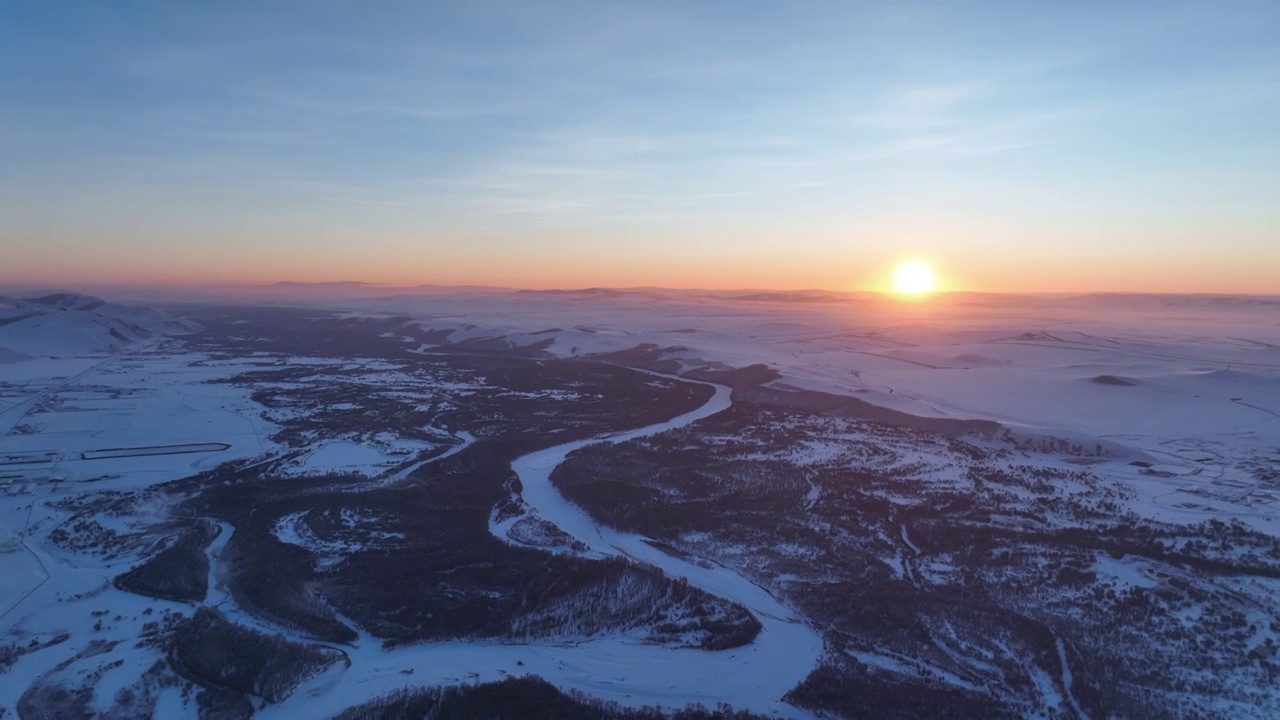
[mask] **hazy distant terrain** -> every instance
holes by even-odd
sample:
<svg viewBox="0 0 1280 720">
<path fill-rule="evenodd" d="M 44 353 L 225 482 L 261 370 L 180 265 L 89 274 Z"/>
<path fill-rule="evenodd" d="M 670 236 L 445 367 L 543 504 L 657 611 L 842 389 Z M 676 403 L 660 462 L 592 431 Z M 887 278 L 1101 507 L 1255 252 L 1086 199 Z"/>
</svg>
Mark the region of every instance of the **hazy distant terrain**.
<svg viewBox="0 0 1280 720">
<path fill-rule="evenodd" d="M 867 294 L 586 289 L 549 292 L 422 288 L 385 293 L 357 283 L 336 288 L 276 286 L 239 305 L 214 297 L 149 309 L 65 292 L 0 298 L 0 716 L 136 718 L 341 717 L 396 717 L 430 712 L 517 718 L 532 702 L 563 717 L 732 717 L 730 708 L 766 717 L 1269 718 L 1280 710 L 1280 298 L 1239 296 L 1017 296 L 953 294 L 910 303 Z"/>
</svg>

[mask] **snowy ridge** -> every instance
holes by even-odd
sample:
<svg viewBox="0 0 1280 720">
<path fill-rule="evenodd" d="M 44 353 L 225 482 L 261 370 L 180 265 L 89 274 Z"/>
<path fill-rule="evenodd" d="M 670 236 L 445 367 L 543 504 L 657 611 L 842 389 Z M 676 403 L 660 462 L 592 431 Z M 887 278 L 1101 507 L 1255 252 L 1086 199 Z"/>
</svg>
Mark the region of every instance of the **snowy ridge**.
<svg viewBox="0 0 1280 720">
<path fill-rule="evenodd" d="M 73 356 L 114 352 L 157 336 L 190 332 L 194 327 L 154 309 L 113 304 L 95 297 L 71 293 L 55 293 L 30 298 L 0 297 L 0 363 L 20 361 L 35 356 Z"/>
</svg>

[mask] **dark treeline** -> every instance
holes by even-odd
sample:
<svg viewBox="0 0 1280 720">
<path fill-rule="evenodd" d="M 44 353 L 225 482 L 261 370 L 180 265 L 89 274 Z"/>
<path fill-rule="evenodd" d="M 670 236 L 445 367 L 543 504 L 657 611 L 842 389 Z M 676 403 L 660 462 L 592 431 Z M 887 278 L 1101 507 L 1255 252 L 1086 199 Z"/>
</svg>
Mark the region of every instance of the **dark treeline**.
<svg viewBox="0 0 1280 720">
<path fill-rule="evenodd" d="M 181 528 L 173 538 L 170 545 L 141 564 L 115 578 L 114 585 L 122 590 L 152 597 L 182 602 L 196 602 L 205 599 L 208 589 L 209 562 L 205 550 L 221 529 L 216 524 L 206 521 L 197 521 L 189 526 Z"/>
<path fill-rule="evenodd" d="M 656 709 L 629 709 L 573 692 L 566 694 L 535 675 L 486 684 L 440 688 L 408 689 L 347 710 L 336 716 L 334 720 L 539 720 L 764 720 L 762 716 L 734 710 L 725 705 L 712 709 L 696 706 L 673 712 L 666 712 Z"/>
<path fill-rule="evenodd" d="M 201 686 L 261 697 L 268 702 L 278 702 L 286 697 L 297 685 L 338 660 L 342 656 L 336 651 L 289 641 L 281 635 L 267 635 L 231 622 L 215 610 L 201 606 L 193 616 L 180 622 L 173 632 L 168 657 L 172 666 L 180 675 Z"/>
</svg>

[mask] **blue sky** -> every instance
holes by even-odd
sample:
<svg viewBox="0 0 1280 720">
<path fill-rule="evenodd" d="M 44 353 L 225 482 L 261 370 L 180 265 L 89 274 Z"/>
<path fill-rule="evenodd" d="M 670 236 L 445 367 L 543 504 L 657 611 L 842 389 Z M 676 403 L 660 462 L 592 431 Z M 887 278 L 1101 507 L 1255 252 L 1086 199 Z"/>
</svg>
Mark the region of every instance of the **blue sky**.
<svg viewBox="0 0 1280 720">
<path fill-rule="evenodd" d="M 18 2 L 0 6 L 0 236 L 6 249 L 0 282 L 365 280 L 541 286 L 606 285 L 877 288 L 902 258 L 932 261 L 945 286 L 995 290 L 1160 290 L 1280 292 L 1280 2 L 593 3 Z"/>
</svg>

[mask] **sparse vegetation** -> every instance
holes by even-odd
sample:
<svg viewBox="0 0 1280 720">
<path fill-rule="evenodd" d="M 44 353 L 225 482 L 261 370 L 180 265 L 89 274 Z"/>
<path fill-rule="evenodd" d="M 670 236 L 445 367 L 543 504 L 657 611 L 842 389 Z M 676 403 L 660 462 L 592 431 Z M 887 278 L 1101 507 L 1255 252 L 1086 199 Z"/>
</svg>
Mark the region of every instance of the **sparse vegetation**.
<svg viewBox="0 0 1280 720">
<path fill-rule="evenodd" d="M 651 537 L 672 553 L 708 558 L 735 567 L 785 597 L 823 630 L 830 657 L 789 698 L 799 705 L 845 717 L 1026 716 L 1068 697 L 1092 717 L 1179 717 L 1189 702 L 1206 709 L 1223 697 L 1252 706 L 1280 702 L 1273 691 L 1280 678 L 1280 622 L 1272 611 L 1251 601 L 1261 593 L 1280 602 L 1272 584 L 1280 574 L 1280 541 L 1237 524 L 1213 520 L 1197 525 L 1160 525 L 1120 511 L 1124 490 L 1054 460 L 1084 452 L 1071 443 L 1028 443 L 984 433 L 954 435 L 905 425 L 870 422 L 776 404 L 737 401 L 731 409 L 681 430 L 626 443 L 586 447 L 557 469 L 552 479 L 565 495 L 609 525 Z"/>
<path fill-rule="evenodd" d="M 51 635 L 28 637 L 24 634 L 14 633 L 23 639 L 13 641 L 0 646 L 0 674 L 4 674 L 22 657 L 34 652 L 58 645 L 70 639 L 70 633 L 63 631 Z"/>
</svg>

